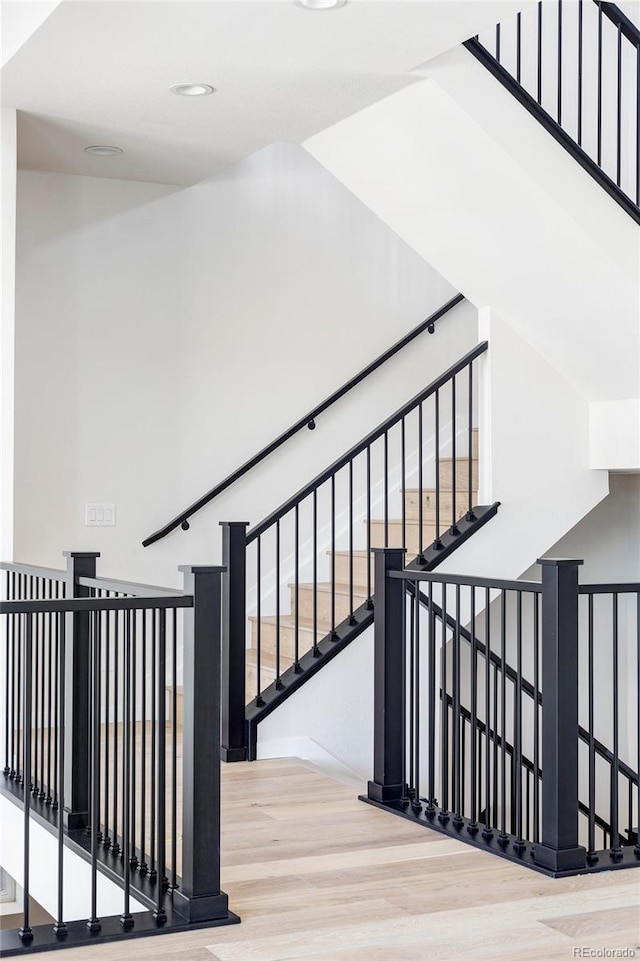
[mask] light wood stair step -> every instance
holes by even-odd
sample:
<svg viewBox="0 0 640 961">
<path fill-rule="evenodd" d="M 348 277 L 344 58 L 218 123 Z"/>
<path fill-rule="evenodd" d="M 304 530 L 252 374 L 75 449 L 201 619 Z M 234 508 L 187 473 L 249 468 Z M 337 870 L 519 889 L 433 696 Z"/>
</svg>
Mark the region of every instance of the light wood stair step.
<svg viewBox="0 0 640 961">
<path fill-rule="evenodd" d="M 332 600 L 331 581 L 317 583 L 317 616 L 320 621 L 330 623 L 332 616 Z M 313 624 L 314 583 L 298 584 L 299 613 L 301 620 Z M 337 580 L 335 594 L 335 623 L 338 624 L 350 615 L 350 595 L 348 583 L 342 583 Z M 366 586 L 360 587 L 354 583 L 353 592 L 353 609 L 356 610 L 366 599 Z M 296 611 L 295 596 L 295 584 L 288 584 L 291 595 L 291 611 L 294 616 Z M 336 555 L 336 575 L 338 567 Z"/>
<path fill-rule="evenodd" d="M 440 489 L 444 491 L 453 490 L 453 458 L 441 458 L 439 464 Z M 458 457 L 455 459 L 456 469 L 456 474 L 455 483 L 456 491 L 463 490 L 468 490 L 469 466 L 467 457 Z M 474 459 L 472 462 L 472 485 L 473 489 L 477 489 L 478 485 L 478 461 Z"/>
<path fill-rule="evenodd" d="M 418 488 L 406 488 L 404 492 L 406 516 L 407 520 L 419 521 L 420 492 Z M 436 488 L 422 489 L 422 501 L 423 521 L 435 522 L 436 504 Z M 440 491 L 440 523 L 450 523 L 452 515 L 453 499 L 453 490 Z M 456 510 L 458 520 L 468 511 L 468 491 L 465 487 L 464 491 L 456 490 Z M 472 489 L 472 506 L 478 503 L 477 489 Z"/>
<path fill-rule="evenodd" d="M 367 584 L 367 551 L 353 551 L 353 577 L 354 589 L 366 596 Z M 349 551 L 336 550 L 335 555 L 335 573 L 337 582 L 349 584 L 350 576 L 350 556 Z M 371 590 L 373 593 L 375 560 L 371 555 L 370 564 L 370 578 Z M 327 552 L 327 556 L 331 558 L 331 552 Z"/>
<path fill-rule="evenodd" d="M 295 656 L 295 644 L 296 618 L 290 614 L 280 614 L 280 646 L 281 664 L 286 657 L 292 663 Z M 275 655 L 276 651 L 276 615 L 264 615 L 260 618 L 261 632 L 261 651 Z M 312 648 L 314 635 L 313 623 L 299 621 L 298 626 L 298 635 L 299 657 Z M 251 625 L 251 649 L 255 649 L 257 645 L 258 628 L 257 617 L 253 616 L 249 618 Z M 318 620 L 317 640 L 319 641 L 329 633 L 331 629 L 330 623 Z"/>
<path fill-rule="evenodd" d="M 408 562 L 420 552 L 420 546 L 424 550 L 435 540 L 436 532 L 435 523 L 428 522 L 422 524 L 422 545 L 420 545 L 420 529 L 419 523 L 415 521 L 407 521 L 405 526 L 404 535 Z M 384 521 L 374 520 L 371 524 L 371 547 L 398 547 L 403 546 L 403 525 L 401 520 L 389 519 L 386 532 Z M 444 534 L 450 527 L 451 518 L 444 516 L 441 519 L 440 535 Z"/>
</svg>

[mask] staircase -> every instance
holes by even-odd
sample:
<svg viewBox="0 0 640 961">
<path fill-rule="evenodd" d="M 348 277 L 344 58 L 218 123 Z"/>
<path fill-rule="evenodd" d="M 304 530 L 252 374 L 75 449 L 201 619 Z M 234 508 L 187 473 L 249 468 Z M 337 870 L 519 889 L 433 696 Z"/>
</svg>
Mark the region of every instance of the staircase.
<svg viewBox="0 0 640 961">
<path fill-rule="evenodd" d="M 246 654 L 246 676 L 247 704 L 253 700 L 252 693 L 258 689 L 258 623 L 260 623 L 260 691 L 276 682 L 278 638 L 278 622 L 280 630 L 279 648 L 281 674 L 294 667 L 295 655 L 295 637 L 297 625 L 299 656 L 311 650 L 315 636 L 316 642 L 331 634 L 333 606 L 337 623 L 347 621 L 354 608 L 365 606 L 370 595 L 373 581 L 374 557 L 369 551 L 335 550 L 335 580 L 317 582 L 287 583 L 290 614 L 273 615 L 251 616 L 251 645 Z M 403 492 L 404 517 L 371 519 L 370 530 L 371 547 L 406 547 L 408 561 L 416 562 L 424 547 L 433 543 L 442 527 L 438 522 L 438 513 L 453 522 L 454 499 L 456 520 L 462 520 L 469 513 L 469 458 L 456 458 L 455 465 L 451 457 L 440 458 L 439 487 L 426 488 L 406 487 Z M 478 429 L 472 428 L 471 489 L 472 505 L 477 504 L 478 484 Z M 314 607 L 318 624 L 314 631 Z M 330 567 L 331 551 L 326 555 Z"/>
</svg>

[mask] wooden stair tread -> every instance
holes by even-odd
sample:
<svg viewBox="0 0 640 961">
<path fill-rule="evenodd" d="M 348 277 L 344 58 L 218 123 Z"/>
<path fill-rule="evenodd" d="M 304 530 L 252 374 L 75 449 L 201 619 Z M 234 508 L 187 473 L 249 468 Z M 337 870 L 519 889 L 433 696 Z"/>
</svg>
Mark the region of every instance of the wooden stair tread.
<svg viewBox="0 0 640 961">
<path fill-rule="evenodd" d="M 332 585 L 331 581 L 325 582 L 317 582 L 315 586 L 317 593 L 331 593 Z M 335 583 L 335 594 L 340 595 L 349 596 L 350 590 L 348 583 Z M 354 584 L 353 589 L 353 593 L 354 597 L 367 597 L 366 593 L 361 585 Z M 313 590 L 314 586 L 313 582 L 306 582 L 298 584 L 298 589 Z M 295 588 L 295 584 L 289 584 L 288 587 Z M 366 557 L 366 551 L 361 554 Z"/>
<path fill-rule="evenodd" d="M 279 618 L 280 626 L 294 629 L 296 624 L 296 619 L 294 615 L 288 614 L 281 614 Z M 307 622 L 301 618 L 298 622 L 300 630 L 307 632 L 313 633 L 313 625 L 312 621 Z M 321 633 L 326 634 L 330 632 L 332 624 L 318 620 L 317 625 L 319 634 Z M 261 615 L 260 620 L 263 624 L 275 625 L 277 621 L 276 615 Z M 257 623 L 258 619 L 256 615 L 251 615 L 248 619 L 252 622 Z M 251 651 L 251 648 L 246 649 Z"/>
</svg>

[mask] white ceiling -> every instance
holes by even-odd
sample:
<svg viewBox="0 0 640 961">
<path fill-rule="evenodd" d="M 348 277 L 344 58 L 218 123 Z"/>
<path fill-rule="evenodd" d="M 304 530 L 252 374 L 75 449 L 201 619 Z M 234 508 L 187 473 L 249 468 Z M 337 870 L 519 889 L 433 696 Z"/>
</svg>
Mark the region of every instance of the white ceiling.
<svg viewBox="0 0 640 961">
<path fill-rule="evenodd" d="M 509 0 L 376 0 L 353 0 L 333 11 L 307 11 L 286 0 L 237 0 L 233 2 L 65 0 L 58 5 L 2 69 L 2 105 L 19 109 L 19 163 L 22 168 L 185 185 L 197 182 L 258 149 L 277 141 L 299 142 L 416 80 L 410 70 L 523 6 Z M 209 82 L 218 89 L 214 96 L 182 99 L 168 92 L 172 84 L 187 81 Z M 114 144 L 125 149 L 121 157 L 102 158 L 86 154 L 83 147 L 98 143 Z M 3 18 L 20 4 L 4 3 Z"/>
</svg>

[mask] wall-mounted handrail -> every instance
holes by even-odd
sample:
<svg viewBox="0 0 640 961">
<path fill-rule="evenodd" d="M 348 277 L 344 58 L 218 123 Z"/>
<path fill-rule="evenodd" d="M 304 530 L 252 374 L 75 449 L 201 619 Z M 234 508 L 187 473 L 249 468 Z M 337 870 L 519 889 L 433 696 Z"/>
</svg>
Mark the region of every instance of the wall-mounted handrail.
<svg viewBox="0 0 640 961">
<path fill-rule="evenodd" d="M 228 476 L 166 525 L 146 538 L 141 544 L 146 547 L 161 539 L 180 526 L 188 530 L 188 519 L 227 489 L 297 433 L 306 427 L 312 431 L 315 427 L 315 419 L 426 330 L 433 334 L 436 322 L 466 298 L 461 294 L 457 294 L 406 335 L 389 348 L 333 393 Z"/>
</svg>

